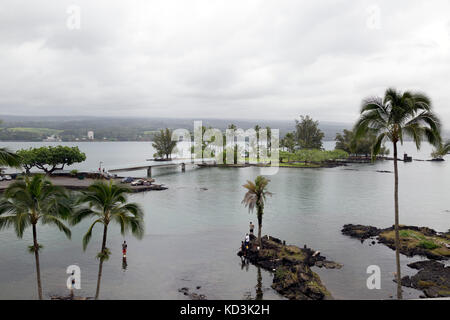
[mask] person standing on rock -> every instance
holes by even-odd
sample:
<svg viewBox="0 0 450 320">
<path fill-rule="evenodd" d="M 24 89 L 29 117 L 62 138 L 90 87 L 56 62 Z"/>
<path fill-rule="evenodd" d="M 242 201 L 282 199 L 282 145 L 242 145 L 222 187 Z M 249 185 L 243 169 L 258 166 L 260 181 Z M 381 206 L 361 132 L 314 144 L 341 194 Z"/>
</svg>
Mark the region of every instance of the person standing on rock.
<svg viewBox="0 0 450 320">
<path fill-rule="evenodd" d="M 241 254 L 242 252 L 241 258 L 244 257 L 245 259 L 246 255 L 246 244 L 245 246 L 244 241 L 241 241 Z"/>
<path fill-rule="evenodd" d="M 253 237 L 254 233 L 254 229 L 255 227 L 251 221 L 249 227 L 250 231 L 250 235 L 252 235 Z"/>
<path fill-rule="evenodd" d="M 248 250 L 250 241 L 250 237 L 248 233 L 247 232 L 245 239 L 245 245 L 247 250 Z"/>
</svg>

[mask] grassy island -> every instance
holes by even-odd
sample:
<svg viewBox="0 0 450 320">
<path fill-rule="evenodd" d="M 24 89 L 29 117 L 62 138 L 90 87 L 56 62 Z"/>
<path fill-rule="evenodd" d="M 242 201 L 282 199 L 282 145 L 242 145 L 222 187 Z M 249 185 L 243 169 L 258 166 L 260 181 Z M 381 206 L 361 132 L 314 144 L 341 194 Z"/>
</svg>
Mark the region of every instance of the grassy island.
<svg viewBox="0 0 450 320">
<path fill-rule="evenodd" d="M 272 288 L 285 297 L 294 300 L 315 300 L 332 299 L 332 295 L 323 284 L 319 276 L 310 269 L 314 266 L 323 267 L 330 269 L 338 269 L 343 267 L 339 264 L 331 261 L 327 261 L 325 257 L 320 255 L 320 253 L 306 247 L 302 248 L 292 245 L 287 245 L 279 239 L 265 235 L 262 239 L 262 249 L 258 250 L 257 237 L 251 237 L 250 245 L 244 258 L 244 252 L 240 251 L 238 254 L 243 259 L 247 259 L 255 265 L 274 273 Z"/>
</svg>

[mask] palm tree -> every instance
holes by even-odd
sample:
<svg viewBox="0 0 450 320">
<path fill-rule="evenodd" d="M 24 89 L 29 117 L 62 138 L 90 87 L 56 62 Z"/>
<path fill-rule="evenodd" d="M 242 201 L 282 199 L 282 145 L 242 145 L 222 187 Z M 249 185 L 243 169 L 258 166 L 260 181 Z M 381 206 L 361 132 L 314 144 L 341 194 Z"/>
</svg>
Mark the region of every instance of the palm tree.
<svg viewBox="0 0 450 320">
<path fill-rule="evenodd" d="M 262 248 L 261 234 L 263 213 L 264 213 L 264 205 L 266 200 L 266 196 L 270 196 L 273 194 L 267 190 L 267 185 L 271 181 L 262 176 L 257 176 L 255 182 L 249 181 L 242 186 L 248 190 L 246 193 L 242 202 L 249 210 L 249 212 L 252 212 L 256 206 L 257 210 L 258 226 L 258 239 L 259 247 Z"/>
<path fill-rule="evenodd" d="M 23 180 L 14 182 L 8 186 L 0 203 L 0 230 L 4 228 L 13 227 L 18 237 L 22 239 L 25 229 L 31 225 L 33 237 L 33 245 L 29 247 L 30 252 L 35 254 L 38 291 L 39 300 L 43 298 L 40 272 L 39 251 L 42 247 L 37 240 L 37 225 L 39 221 L 43 224 L 51 224 L 57 227 L 70 239 L 71 233 L 61 220 L 69 217 L 71 211 L 66 191 L 62 187 L 54 186 L 44 175 L 36 175 L 32 177 L 27 177 Z"/>
<path fill-rule="evenodd" d="M 143 237 L 144 233 L 143 212 L 139 205 L 135 203 L 128 203 L 126 194 L 131 191 L 127 188 L 113 183 L 112 181 L 108 183 L 101 181 L 92 184 L 79 198 L 77 202 L 80 207 L 73 215 L 70 223 L 76 224 L 88 217 L 92 217 L 96 218 L 83 238 L 83 250 L 86 250 L 88 244 L 91 238 L 94 226 L 98 223 L 103 225 L 103 237 L 101 249 L 97 256 L 99 260 L 99 267 L 97 285 L 95 299 L 98 299 L 99 295 L 102 272 L 103 262 L 109 259 L 110 252 L 106 245 L 108 228 L 110 222 L 115 222 L 120 225 L 122 236 L 130 229 L 131 233 L 139 239 Z"/>
<path fill-rule="evenodd" d="M 410 136 L 416 144 L 417 149 L 419 150 L 422 140 L 426 139 L 431 144 L 437 145 L 441 142 L 440 133 L 440 121 L 432 111 L 431 101 L 425 94 L 407 91 L 403 93 L 389 87 L 385 93 L 384 99 L 377 97 L 369 98 L 363 101 L 361 109 L 361 115 L 355 126 L 355 135 L 357 139 L 368 134 L 373 133 L 378 135 L 372 148 L 372 159 L 374 160 L 381 149 L 382 144 L 386 140 L 392 142 L 394 153 L 394 164 L 395 186 L 394 196 L 395 214 L 395 237 L 397 276 L 397 295 L 398 299 L 402 299 L 400 261 L 399 252 L 400 245 L 399 230 L 398 178 L 397 153 L 397 146 L 398 142 L 403 143 L 403 136 Z"/>
<path fill-rule="evenodd" d="M 261 127 L 259 125 L 255 125 L 254 129 L 256 133 L 256 148 L 257 158 L 257 162 L 259 162 L 260 158 L 260 154 L 259 150 L 260 146 L 260 131 Z"/>
<path fill-rule="evenodd" d="M 6 148 L 0 148 L 0 165 L 3 165 L 11 167 L 19 167 L 21 163 L 20 158 L 17 154 L 12 152 Z"/>
<path fill-rule="evenodd" d="M 431 154 L 432 157 L 436 159 L 443 159 L 443 157 L 450 153 L 450 140 L 445 143 L 442 143 L 435 148 Z"/>
</svg>

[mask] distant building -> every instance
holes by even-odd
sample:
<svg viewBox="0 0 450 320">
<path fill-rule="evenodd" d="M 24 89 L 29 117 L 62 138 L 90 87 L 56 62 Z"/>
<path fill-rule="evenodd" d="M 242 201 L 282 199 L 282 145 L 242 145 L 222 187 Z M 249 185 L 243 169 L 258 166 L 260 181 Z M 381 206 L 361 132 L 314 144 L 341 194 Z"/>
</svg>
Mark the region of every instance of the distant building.
<svg viewBox="0 0 450 320">
<path fill-rule="evenodd" d="M 55 135 L 50 135 L 52 136 L 49 136 L 45 139 L 42 141 L 47 142 L 60 142 L 62 141 L 61 138 Z"/>
<path fill-rule="evenodd" d="M 94 132 L 92 131 L 88 131 L 87 136 L 89 140 L 94 140 Z"/>
</svg>

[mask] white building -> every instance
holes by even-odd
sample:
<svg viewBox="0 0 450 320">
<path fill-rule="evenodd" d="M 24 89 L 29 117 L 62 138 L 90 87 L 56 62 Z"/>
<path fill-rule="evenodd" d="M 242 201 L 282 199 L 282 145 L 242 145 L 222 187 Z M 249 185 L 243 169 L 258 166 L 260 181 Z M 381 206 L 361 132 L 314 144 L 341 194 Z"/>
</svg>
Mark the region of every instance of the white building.
<svg viewBox="0 0 450 320">
<path fill-rule="evenodd" d="M 49 136 L 45 139 L 42 140 L 45 142 L 60 142 L 62 141 L 60 137 L 59 139 L 59 137 L 55 135 L 50 135 L 52 136 Z"/>
<path fill-rule="evenodd" d="M 94 132 L 92 131 L 88 131 L 87 136 L 89 140 L 94 140 Z"/>
</svg>

